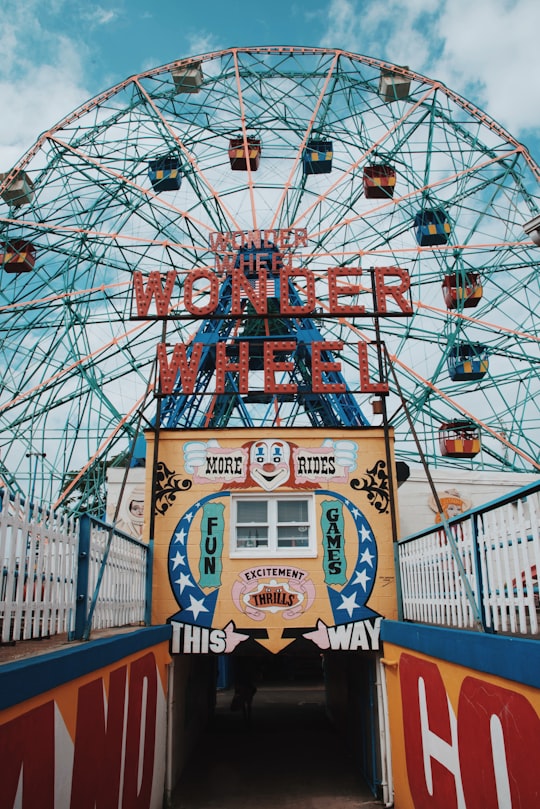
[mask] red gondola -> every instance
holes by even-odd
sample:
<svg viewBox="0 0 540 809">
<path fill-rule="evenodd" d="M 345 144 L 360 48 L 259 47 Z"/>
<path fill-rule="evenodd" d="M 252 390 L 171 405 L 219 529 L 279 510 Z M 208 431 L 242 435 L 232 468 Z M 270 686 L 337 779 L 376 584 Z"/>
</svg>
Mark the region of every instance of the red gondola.
<svg viewBox="0 0 540 809">
<path fill-rule="evenodd" d="M 448 309 L 455 309 L 459 307 L 470 308 L 477 306 L 483 294 L 483 289 L 479 275 L 475 273 L 468 273 L 463 276 L 456 274 L 445 276 L 442 283 L 443 296 Z"/>
<path fill-rule="evenodd" d="M 0 265 L 6 272 L 19 274 L 33 271 L 36 258 L 36 251 L 34 246 L 29 242 L 22 240 L 15 240 L 10 243 L 0 243 Z"/>
<path fill-rule="evenodd" d="M 248 137 L 244 140 L 243 136 L 230 139 L 228 152 L 232 171 L 246 171 L 249 163 L 249 167 L 252 171 L 256 171 L 259 167 L 261 152 L 261 143 L 258 138 Z M 247 145 L 247 155 L 246 152 L 246 143 Z"/>
<path fill-rule="evenodd" d="M 468 421 L 454 421 L 441 424 L 439 430 L 439 441 L 441 454 L 446 457 L 461 458 L 471 458 L 477 455 L 481 447 L 479 428 L 472 422 Z"/>
<path fill-rule="evenodd" d="M 396 172 L 392 166 L 384 164 L 365 166 L 363 173 L 363 180 L 364 194 L 366 198 L 387 198 L 393 196 L 396 183 Z"/>
</svg>

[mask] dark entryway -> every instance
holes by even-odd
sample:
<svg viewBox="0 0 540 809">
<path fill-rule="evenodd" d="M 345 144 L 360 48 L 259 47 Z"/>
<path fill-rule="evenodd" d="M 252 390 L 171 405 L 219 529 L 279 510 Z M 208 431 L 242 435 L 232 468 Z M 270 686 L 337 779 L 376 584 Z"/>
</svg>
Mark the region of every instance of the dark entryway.
<svg viewBox="0 0 540 809">
<path fill-rule="evenodd" d="M 250 723 L 246 723 L 241 712 L 231 711 L 232 687 L 218 691 L 214 716 L 188 761 L 173 797 L 173 809 L 269 809 L 349 809 L 381 807 L 360 777 L 361 769 L 346 741 L 337 733 L 327 716 L 322 673 L 312 666 L 301 675 L 296 665 L 293 670 L 282 672 L 275 669 L 258 682 Z"/>
</svg>

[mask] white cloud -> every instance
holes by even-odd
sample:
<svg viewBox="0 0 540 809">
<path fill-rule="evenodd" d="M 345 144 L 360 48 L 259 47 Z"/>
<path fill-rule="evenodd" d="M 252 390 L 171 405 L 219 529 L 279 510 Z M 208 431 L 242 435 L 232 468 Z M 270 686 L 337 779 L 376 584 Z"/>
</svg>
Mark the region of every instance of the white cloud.
<svg viewBox="0 0 540 809">
<path fill-rule="evenodd" d="M 438 22 L 439 35 L 444 38 L 444 49 L 436 68 L 447 84 L 455 89 L 473 87 L 478 89 L 481 98 L 469 98 L 472 102 L 476 101 L 515 136 L 538 127 L 540 100 L 540 53 L 538 49 L 538 32 L 540 28 L 540 4 L 535 0 L 474 0 L 453 0 L 447 3 Z"/>
<path fill-rule="evenodd" d="M 359 0 L 331 0 L 327 16 L 329 21 L 327 29 L 321 40 L 322 46 L 335 47 L 401 64 L 416 62 L 416 68 L 426 60 L 433 47 L 429 32 L 433 24 L 433 16 L 440 5 L 436 0 L 388 0 L 384 4 Z"/>
<path fill-rule="evenodd" d="M 540 27 L 540 5 L 537 0 L 409 0 L 388 0 L 383 4 L 374 0 L 332 0 L 324 16 L 329 21 L 320 43 L 325 46 L 341 48 L 399 64 L 407 64 L 412 70 L 438 80 L 480 107 L 518 138 L 533 134 L 537 126 L 540 103 L 540 53 L 536 44 Z"/>
<path fill-rule="evenodd" d="M 181 54 L 186 56 L 197 55 L 211 52 L 222 49 L 218 39 L 211 33 L 204 31 L 194 33 L 187 33 L 186 38 L 188 42 L 188 49 L 186 54 Z"/>
<path fill-rule="evenodd" d="M 95 6 L 82 14 L 83 19 L 96 26 L 105 25 L 118 19 L 120 15 L 118 11 L 114 9 L 105 9 L 100 6 Z"/>
<path fill-rule="evenodd" d="M 64 36 L 41 26 L 37 12 L 38 6 L 30 0 L 23 5 L 8 1 L 0 12 L 0 110 L 0 171 L 11 168 L 42 132 L 49 128 L 87 98 L 90 94 L 84 85 L 83 59 L 85 54 L 84 47 Z"/>
</svg>

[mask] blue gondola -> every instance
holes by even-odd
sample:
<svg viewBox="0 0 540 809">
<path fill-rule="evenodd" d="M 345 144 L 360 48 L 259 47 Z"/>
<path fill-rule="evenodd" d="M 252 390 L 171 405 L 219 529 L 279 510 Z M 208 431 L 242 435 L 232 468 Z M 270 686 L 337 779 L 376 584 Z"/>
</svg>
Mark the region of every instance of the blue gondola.
<svg viewBox="0 0 540 809">
<path fill-rule="evenodd" d="M 424 209 L 416 214 L 414 221 L 417 242 L 421 247 L 428 246 L 445 245 L 448 240 L 448 236 L 451 231 L 451 227 L 443 208 L 435 208 L 433 209 Z"/>
<path fill-rule="evenodd" d="M 303 170 L 305 175 L 320 174 L 330 173 L 332 169 L 333 149 L 333 141 L 312 139 L 308 141 L 303 153 Z"/>
<path fill-rule="evenodd" d="M 448 355 L 447 362 L 450 378 L 454 381 L 461 381 L 478 380 L 484 377 L 488 370 L 489 364 L 487 349 L 484 345 L 477 343 L 465 343 L 460 345 L 452 346 Z"/>
<path fill-rule="evenodd" d="M 178 190 L 181 185 L 180 160 L 176 157 L 171 155 L 167 155 L 155 159 L 149 162 L 148 175 L 154 190 L 160 192 Z"/>
</svg>

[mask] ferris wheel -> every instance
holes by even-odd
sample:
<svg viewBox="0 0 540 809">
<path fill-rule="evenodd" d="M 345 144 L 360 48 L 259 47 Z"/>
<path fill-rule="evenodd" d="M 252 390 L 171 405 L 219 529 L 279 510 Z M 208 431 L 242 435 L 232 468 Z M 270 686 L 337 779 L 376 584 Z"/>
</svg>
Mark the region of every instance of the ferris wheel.
<svg viewBox="0 0 540 809">
<path fill-rule="evenodd" d="M 76 480 L 82 507 L 94 506 L 106 465 L 127 458 L 142 431 L 157 420 L 169 427 L 277 426 L 379 424 L 377 399 L 358 384 L 363 356 L 377 378 L 382 355 L 388 383 L 384 412 L 395 433 L 396 458 L 417 465 L 422 454 L 431 465 L 531 472 L 540 469 L 540 363 L 538 317 L 540 309 L 538 168 L 524 147 L 480 109 L 439 83 L 400 66 L 343 51 L 319 48 L 263 47 L 231 49 L 180 60 L 136 75 L 93 98 L 41 136 L 15 167 L 0 176 L 0 325 L 3 378 L 0 396 L 0 469 L 5 485 L 28 493 L 37 481 L 42 498 L 65 507 Z M 209 303 L 209 268 L 219 276 L 223 297 L 227 265 L 236 266 L 251 250 L 261 267 L 273 257 L 301 269 L 293 278 L 300 308 L 309 289 L 316 303 L 306 319 L 270 317 L 200 317 Z M 347 394 L 327 397 L 328 415 L 310 395 L 262 395 L 259 383 L 264 371 L 256 356 L 265 338 L 282 339 L 283 333 L 305 347 L 306 331 L 331 345 L 330 362 Z M 215 353 L 199 353 L 200 371 L 193 395 L 160 397 L 156 345 L 193 347 L 201 339 Z M 398 268 L 411 280 L 407 316 L 369 317 L 370 277 L 382 268 Z M 213 379 L 216 341 L 230 344 L 229 362 L 240 339 L 250 342 L 250 393 L 242 396 L 233 384 L 218 397 Z M 141 318 L 134 302 L 134 277 L 144 286 L 156 272 L 173 283 L 165 317 Z M 289 356 L 299 391 L 308 385 L 313 357 L 304 351 Z M 349 306 L 336 316 L 336 291 L 327 278 L 332 266 L 339 276 L 339 302 Z M 383 347 L 377 354 L 358 352 L 359 344 Z M 187 284 L 191 309 L 184 308 Z M 225 297 L 213 302 L 227 310 Z"/>
</svg>

